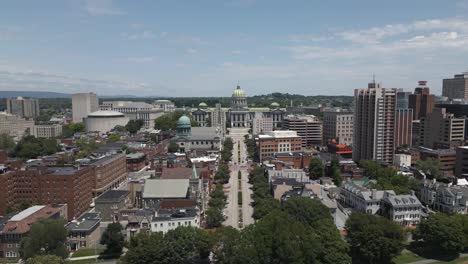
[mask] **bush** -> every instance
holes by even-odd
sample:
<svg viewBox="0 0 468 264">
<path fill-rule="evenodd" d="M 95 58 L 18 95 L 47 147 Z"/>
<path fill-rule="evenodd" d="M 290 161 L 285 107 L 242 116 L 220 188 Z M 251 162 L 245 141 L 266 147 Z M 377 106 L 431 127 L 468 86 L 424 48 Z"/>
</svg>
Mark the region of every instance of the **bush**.
<svg viewBox="0 0 468 264">
<path fill-rule="evenodd" d="M 238 192 L 238 204 L 241 205 L 242 205 L 242 192 Z"/>
</svg>

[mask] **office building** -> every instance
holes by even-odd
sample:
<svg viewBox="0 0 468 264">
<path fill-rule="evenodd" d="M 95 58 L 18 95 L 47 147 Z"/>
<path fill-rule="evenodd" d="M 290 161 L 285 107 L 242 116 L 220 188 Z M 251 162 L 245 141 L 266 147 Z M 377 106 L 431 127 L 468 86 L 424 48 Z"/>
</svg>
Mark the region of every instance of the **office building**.
<svg viewBox="0 0 468 264">
<path fill-rule="evenodd" d="M 72 95 L 72 110 L 73 122 L 77 123 L 79 122 L 83 122 L 83 119 L 87 117 L 90 113 L 98 111 L 98 99 L 96 94 L 91 92 L 89 93 L 77 93 Z"/>
<path fill-rule="evenodd" d="M 329 110 L 323 112 L 323 138 L 324 142 L 328 142 L 330 140 L 335 139 L 338 144 L 344 144 L 350 146 L 353 144 L 353 122 L 354 116 L 353 112 L 346 110 L 340 110 Z"/>
<path fill-rule="evenodd" d="M 22 138 L 23 136 L 32 132 L 34 125 L 34 120 L 27 120 L 23 118 L 3 112 L 0 112 L 0 134 L 6 134 L 18 140 Z"/>
<path fill-rule="evenodd" d="M 464 146 L 462 147 L 458 147 L 456 150 L 455 176 L 459 178 L 464 178 L 468 177 L 468 146 Z"/>
<path fill-rule="evenodd" d="M 454 75 L 454 78 L 443 79 L 442 96 L 446 97 L 450 99 L 461 99 L 468 100 L 468 72 L 464 72 L 464 73 Z"/>
<path fill-rule="evenodd" d="M 150 104 L 143 102 L 121 101 L 104 101 L 99 107 L 100 110 L 105 111 L 112 111 L 122 113 L 130 120 L 143 120 L 143 128 L 154 128 L 154 120 L 163 115 L 165 110 L 172 111 L 168 105 L 160 103 L 165 107 L 159 108 L 159 106 Z"/>
<path fill-rule="evenodd" d="M 282 153 L 297 152 L 302 151 L 303 141 L 302 137 L 299 136 L 296 131 L 286 130 L 279 130 L 275 131 L 272 131 L 263 135 L 259 135 L 256 139 L 258 143 L 258 146 L 260 161 L 264 161 L 266 159 L 272 159 L 276 153 Z"/>
<path fill-rule="evenodd" d="M 311 147 L 319 145 L 322 145 L 322 137 L 323 125 L 321 121 L 316 117 L 312 115 L 289 115 L 284 118 L 283 123 L 283 129 L 287 130 L 296 131 L 298 136 L 302 137 L 302 147 L 306 148 L 307 147 Z"/>
<path fill-rule="evenodd" d="M 61 136 L 62 134 L 62 125 L 60 124 L 43 124 L 41 125 L 34 125 L 31 134 L 37 138 L 56 138 Z"/>
<path fill-rule="evenodd" d="M 446 149 L 437 149 L 419 148 L 419 158 L 422 160 L 431 159 L 439 161 L 440 165 L 440 171 L 444 177 L 453 177 L 457 156 L 456 150 L 454 148 Z"/>
<path fill-rule="evenodd" d="M 88 209 L 92 201 L 92 189 L 94 181 L 94 169 L 82 167 L 80 168 L 68 166 L 66 167 L 31 167 L 5 173 L 0 175 L 1 182 L 0 189 L 0 215 L 5 214 L 7 208 L 24 201 L 32 203 L 47 204 L 67 204 L 67 216 L 71 219 L 80 215 Z"/>
<path fill-rule="evenodd" d="M 94 168 L 95 173 L 95 177 L 92 182 L 93 186 L 92 192 L 94 197 L 96 197 L 109 190 L 117 188 L 121 184 L 127 180 L 127 172 L 126 155 L 121 153 L 114 154 L 108 154 L 100 157 L 96 159 L 84 159 L 81 161 L 81 165 Z"/>
<path fill-rule="evenodd" d="M 409 108 L 413 109 L 413 120 L 419 120 L 425 117 L 432 112 L 435 105 L 435 96 L 430 93 L 430 88 L 426 86 L 427 82 L 425 81 L 419 81 L 419 87 L 415 88 L 414 93 L 409 96 Z"/>
<path fill-rule="evenodd" d="M 98 111 L 90 113 L 87 116 L 84 120 L 86 131 L 91 132 L 97 132 L 100 134 L 106 134 L 112 130 L 117 126 L 124 126 L 129 122 L 129 118 L 120 112 L 104 110 L 100 110 L 102 111 Z"/>
<path fill-rule="evenodd" d="M 430 148 L 447 148 L 459 146 L 463 143 L 464 139 L 465 119 L 461 118 L 456 118 L 453 114 L 446 112 L 446 108 L 434 108 L 433 112 L 426 117 L 421 119 L 420 128 L 420 136 L 419 140 L 421 145 Z"/>
<path fill-rule="evenodd" d="M 20 97 L 16 97 L 18 98 L 7 98 L 6 101 L 7 109 L 7 113 L 18 116 L 24 118 L 32 118 L 36 117 L 40 115 L 39 104 L 39 103 L 38 99 L 32 99 Z"/>
<path fill-rule="evenodd" d="M 169 100 L 160 99 L 162 100 L 157 100 L 153 102 L 153 104 L 155 108 L 163 110 L 163 112 L 174 112 L 176 108 L 175 103 Z"/>
<path fill-rule="evenodd" d="M 270 117 L 265 116 L 262 112 L 256 112 L 252 121 L 252 135 L 256 135 L 269 132 L 273 130 L 273 119 Z"/>
<path fill-rule="evenodd" d="M 354 118 L 353 161 L 358 162 L 364 159 L 371 159 L 391 164 L 393 159 L 395 142 L 394 140 L 395 128 L 396 96 L 399 90 L 395 88 L 381 88 L 379 83 L 369 83 L 368 88 L 364 89 L 355 89 L 354 102 L 355 107 Z"/>
<path fill-rule="evenodd" d="M 405 109 L 396 109 L 395 116 L 395 126 L 394 141 L 395 147 L 397 147 L 405 145 L 410 146 L 412 145 L 413 119 L 413 109 L 403 108 Z"/>
</svg>

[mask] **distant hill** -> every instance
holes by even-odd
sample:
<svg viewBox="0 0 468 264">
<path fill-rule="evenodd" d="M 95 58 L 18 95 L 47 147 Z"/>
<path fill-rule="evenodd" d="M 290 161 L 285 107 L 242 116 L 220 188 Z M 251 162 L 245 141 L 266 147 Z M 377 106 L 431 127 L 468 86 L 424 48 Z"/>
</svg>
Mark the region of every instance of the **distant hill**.
<svg viewBox="0 0 468 264">
<path fill-rule="evenodd" d="M 0 91 L 0 98 L 5 98 L 21 96 L 23 97 L 40 98 L 71 98 L 71 94 L 60 93 L 54 92 L 48 92 L 28 91 Z"/>
<path fill-rule="evenodd" d="M 24 91 L 0 91 L 0 98 L 6 98 L 22 96 L 22 97 L 41 98 L 71 98 L 71 94 L 61 93 L 56 92 L 52 92 Z M 100 98 L 133 98 L 137 96 L 131 95 L 114 95 L 110 96 L 102 95 L 102 96 L 98 94 L 99 99 Z"/>
</svg>

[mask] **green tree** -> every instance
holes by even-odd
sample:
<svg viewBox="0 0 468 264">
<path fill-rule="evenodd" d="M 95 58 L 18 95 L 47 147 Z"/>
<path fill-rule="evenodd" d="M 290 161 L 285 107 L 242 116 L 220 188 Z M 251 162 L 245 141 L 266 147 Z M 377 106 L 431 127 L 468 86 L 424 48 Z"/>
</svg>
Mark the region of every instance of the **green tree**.
<svg viewBox="0 0 468 264">
<path fill-rule="evenodd" d="M 441 171 L 441 164 L 439 160 L 435 159 L 428 158 L 424 160 L 418 160 L 416 163 L 416 168 L 421 171 L 426 175 L 428 179 L 439 179 L 442 175 L 440 169 Z"/>
<path fill-rule="evenodd" d="M 15 147 L 15 143 L 12 137 L 7 134 L 3 133 L 1 134 L 0 135 L 0 149 L 5 150 L 11 150 Z"/>
<path fill-rule="evenodd" d="M 75 123 L 64 125 L 62 129 L 62 135 L 64 138 L 68 138 L 73 136 L 76 133 L 81 132 L 85 132 L 85 127 L 84 123 L 80 122 L 81 123 Z"/>
<path fill-rule="evenodd" d="M 155 129 L 159 129 L 163 131 L 175 130 L 177 127 L 177 122 L 180 117 L 184 114 L 188 116 L 190 118 L 191 122 L 191 126 L 194 127 L 198 126 L 198 123 L 192 119 L 190 113 L 178 110 L 177 111 L 170 113 L 165 114 L 155 119 L 155 123 L 154 127 Z"/>
<path fill-rule="evenodd" d="M 59 146 L 56 139 L 47 139 L 37 138 L 33 136 L 26 136 L 21 139 L 16 146 L 13 153 L 17 157 L 25 159 L 37 158 L 38 156 L 45 155 L 50 155 L 55 153 L 60 150 Z"/>
<path fill-rule="evenodd" d="M 206 262 L 210 251 L 214 244 L 213 236 L 203 230 L 192 227 L 179 227 L 175 229 L 168 231 L 164 236 L 160 233 L 145 234 L 141 233 L 130 240 L 128 253 L 122 259 L 123 263 L 135 264 L 156 263 L 168 264 L 177 263 L 196 263 L 204 261 Z"/>
<path fill-rule="evenodd" d="M 27 259 L 26 264 L 62 264 L 66 262 L 61 258 L 57 256 L 53 255 L 40 255 Z"/>
<path fill-rule="evenodd" d="M 342 180 L 341 176 L 341 172 L 339 162 L 337 159 L 333 159 L 331 162 L 330 172 L 331 174 L 330 176 L 332 177 L 333 181 L 336 186 L 341 186 Z"/>
<path fill-rule="evenodd" d="M 445 255 L 456 255 L 464 250 L 467 233 L 463 233 L 463 224 L 456 218 L 440 213 L 429 214 L 429 217 L 421 222 L 413 232 L 413 238 L 423 251 L 430 254 Z"/>
<path fill-rule="evenodd" d="M 178 145 L 175 141 L 171 141 L 169 144 L 168 148 L 168 152 L 171 153 L 175 153 L 179 150 L 179 146 Z"/>
<path fill-rule="evenodd" d="M 302 197 L 288 199 L 284 204 L 283 209 L 286 212 L 298 221 L 311 227 L 314 232 L 319 238 L 322 243 L 320 243 L 317 253 L 317 259 L 322 263 L 350 263 L 351 260 L 348 254 L 349 247 L 343 240 L 339 232 L 333 222 L 329 209 L 320 202 L 320 201 Z"/>
<path fill-rule="evenodd" d="M 35 257 L 37 255 L 54 255 L 64 259 L 69 256 L 65 244 L 67 237 L 67 231 L 64 226 L 66 222 L 62 219 L 40 219 L 30 227 L 31 229 L 28 237 L 23 238 L 21 242 L 20 254 L 23 259 L 27 259 Z"/>
<path fill-rule="evenodd" d="M 121 137 L 119 135 L 115 134 L 110 134 L 107 138 L 108 141 L 112 142 L 116 142 L 121 140 Z"/>
<path fill-rule="evenodd" d="M 403 243 L 405 240 L 405 233 L 397 223 L 379 216 L 368 215 L 363 213 L 353 212 L 346 222 L 345 227 L 348 233 L 346 239 L 350 246 L 350 250 L 353 263 L 367 263 L 371 264 L 376 263 L 392 263 L 392 258 L 399 255 L 404 247 Z"/>
<path fill-rule="evenodd" d="M 126 124 L 125 128 L 129 133 L 134 134 L 138 132 L 144 124 L 144 120 L 143 120 L 137 119 L 139 120 L 131 120 Z"/>
<path fill-rule="evenodd" d="M 462 229 L 462 233 L 464 234 L 464 250 L 462 251 L 467 252 L 468 250 L 468 215 L 457 214 L 453 216 L 453 220 L 459 225 L 460 225 Z"/>
<path fill-rule="evenodd" d="M 213 228 L 221 226 L 222 222 L 224 221 L 224 217 L 222 211 L 222 209 L 218 207 L 211 207 L 207 209 L 206 214 L 207 223 L 208 227 Z"/>
<path fill-rule="evenodd" d="M 318 158 L 315 157 L 311 159 L 309 165 L 309 174 L 312 180 L 313 179 L 317 179 L 323 176 L 323 166 L 322 161 Z"/>
<path fill-rule="evenodd" d="M 119 223 L 112 223 L 107 226 L 101 237 L 100 243 L 104 245 L 106 245 L 106 251 L 104 251 L 108 254 L 111 254 L 120 255 L 124 246 L 124 237 L 122 233 L 123 228 L 121 224 Z"/>
</svg>

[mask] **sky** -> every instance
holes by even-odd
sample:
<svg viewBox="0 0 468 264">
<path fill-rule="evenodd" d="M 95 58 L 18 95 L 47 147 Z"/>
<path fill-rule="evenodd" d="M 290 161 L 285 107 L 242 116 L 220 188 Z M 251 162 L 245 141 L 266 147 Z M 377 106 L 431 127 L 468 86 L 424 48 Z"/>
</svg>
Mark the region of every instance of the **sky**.
<svg viewBox="0 0 468 264">
<path fill-rule="evenodd" d="M 284 92 L 308 95 L 352 95 L 354 89 L 366 87 L 373 77 L 385 87 L 413 91 L 419 80 L 426 80 L 435 94 L 441 94 L 442 79 L 468 70 L 468 0 L 394 0 L 390 1 L 358 0 L 126 0 L 2 0 L 0 6 L 0 90 L 45 91 L 70 93 L 91 91 L 101 95 L 168 96 L 230 96 L 237 83 L 250 95 Z"/>
</svg>

